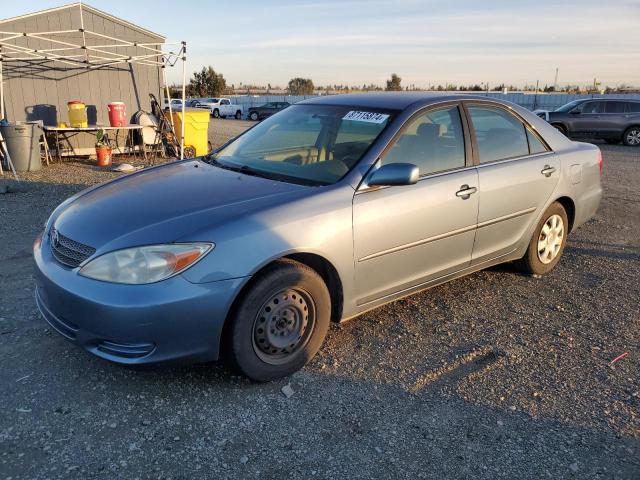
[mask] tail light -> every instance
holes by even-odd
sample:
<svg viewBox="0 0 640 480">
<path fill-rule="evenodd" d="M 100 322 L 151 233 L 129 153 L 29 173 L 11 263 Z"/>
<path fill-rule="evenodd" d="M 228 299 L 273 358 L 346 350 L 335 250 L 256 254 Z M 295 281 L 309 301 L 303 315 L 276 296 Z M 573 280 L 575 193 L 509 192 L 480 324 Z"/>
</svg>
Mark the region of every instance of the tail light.
<svg viewBox="0 0 640 480">
<path fill-rule="evenodd" d="M 600 149 L 598 149 L 598 164 L 601 177 L 603 173 L 603 158 L 602 153 Z"/>
</svg>

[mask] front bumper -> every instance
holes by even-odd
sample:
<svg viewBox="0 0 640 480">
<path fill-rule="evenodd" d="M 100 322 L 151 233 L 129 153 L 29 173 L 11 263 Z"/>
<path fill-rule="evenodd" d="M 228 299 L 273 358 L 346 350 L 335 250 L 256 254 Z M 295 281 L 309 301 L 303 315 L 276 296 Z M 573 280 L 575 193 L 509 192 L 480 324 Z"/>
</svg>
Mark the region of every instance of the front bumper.
<svg viewBox="0 0 640 480">
<path fill-rule="evenodd" d="M 223 324 L 233 300 L 246 279 L 234 279 L 198 284 L 191 283 L 180 275 L 161 282 L 145 285 L 125 285 L 102 282 L 80 276 L 76 270 L 64 267 L 53 258 L 46 235 L 41 246 L 34 247 L 34 257 L 36 264 L 36 303 L 45 320 L 65 338 L 97 356 L 122 364 L 144 364 L 183 359 L 194 361 L 217 360 Z"/>
</svg>

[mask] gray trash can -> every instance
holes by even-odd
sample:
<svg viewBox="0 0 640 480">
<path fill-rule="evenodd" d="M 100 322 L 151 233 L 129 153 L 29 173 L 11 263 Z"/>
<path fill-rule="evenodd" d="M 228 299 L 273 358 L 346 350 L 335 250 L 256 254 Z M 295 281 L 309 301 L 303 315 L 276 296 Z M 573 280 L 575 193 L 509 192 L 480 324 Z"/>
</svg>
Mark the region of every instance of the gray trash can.
<svg viewBox="0 0 640 480">
<path fill-rule="evenodd" d="M 11 124 L 0 127 L 9 154 L 14 166 L 17 171 L 35 171 L 40 170 L 42 166 L 41 162 L 39 141 L 40 137 L 40 130 L 37 124 L 28 123 L 22 124 Z"/>
</svg>

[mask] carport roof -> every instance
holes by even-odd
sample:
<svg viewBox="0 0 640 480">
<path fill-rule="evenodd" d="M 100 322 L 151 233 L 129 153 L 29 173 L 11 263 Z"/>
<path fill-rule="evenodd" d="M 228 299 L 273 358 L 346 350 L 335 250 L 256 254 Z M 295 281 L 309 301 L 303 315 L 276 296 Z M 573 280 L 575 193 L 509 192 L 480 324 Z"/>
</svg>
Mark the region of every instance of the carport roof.
<svg viewBox="0 0 640 480">
<path fill-rule="evenodd" d="M 0 20 L 0 25 L 26 19 L 32 17 L 42 15 L 46 15 L 63 10 L 68 9 L 82 8 L 83 10 L 88 11 L 107 19 L 122 25 L 126 27 L 157 38 L 165 41 L 166 37 L 141 27 L 137 25 L 105 12 L 89 5 L 83 2 L 75 2 L 70 4 L 30 13 L 6 19 Z"/>
</svg>

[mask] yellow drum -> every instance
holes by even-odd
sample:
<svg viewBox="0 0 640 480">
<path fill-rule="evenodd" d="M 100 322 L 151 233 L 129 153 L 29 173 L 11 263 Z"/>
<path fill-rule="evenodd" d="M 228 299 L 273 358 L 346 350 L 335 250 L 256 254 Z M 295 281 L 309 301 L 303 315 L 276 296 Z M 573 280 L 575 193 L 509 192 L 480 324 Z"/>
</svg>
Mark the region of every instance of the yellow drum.
<svg viewBox="0 0 640 480">
<path fill-rule="evenodd" d="M 210 114 L 209 110 L 193 108 L 195 109 L 185 109 L 185 137 L 184 141 L 185 153 L 185 157 L 198 156 L 202 156 L 208 154 L 208 130 L 210 118 Z M 173 111 L 173 121 L 177 141 L 180 143 L 182 124 L 182 110 L 177 111 Z"/>
<path fill-rule="evenodd" d="M 69 101 L 68 104 L 68 111 L 69 123 L 71 127 L 78 128 L 84 128 L 88 127 L 88 123 L 87 108 L 85 104 L 79 101 Z"/>
</svg>

